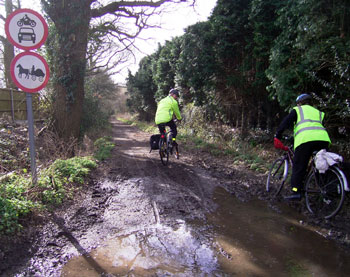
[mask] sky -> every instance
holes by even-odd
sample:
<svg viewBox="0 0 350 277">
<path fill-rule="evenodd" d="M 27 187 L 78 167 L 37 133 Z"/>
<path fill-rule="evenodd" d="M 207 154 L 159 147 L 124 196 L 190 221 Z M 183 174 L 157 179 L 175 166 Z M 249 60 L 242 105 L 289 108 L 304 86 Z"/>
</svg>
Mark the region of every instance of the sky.
<svg viewBox="0 0 350 277">
<path fill-rule="evenodd" d="M 154 19 L 162 28 L 154 28 L 143 30 L 140 35 L 140 39 L 136 41 L 136 47 L 142 51 L 135 53 L 135 59 L 131 59 L 129 64 L 123 66 L 121 73 L 112 77 L 118 83 L 125 83 L 125 79 L 127 76 L 129 70 L 134 74 L 138 69 L 138 64 L 142 58 L 155 52 L 158 47 L 158 44 L 164 45 L 165 41 L 184 34 L 184 29 L 189 26 L 201 21 L 205 21 L 210 16 L 212 11 L 216 4 L 217 0 L 197 0 L 195 8 L 191 7 L 186 7 L 186 5 L 180 5 L 177 9 L 167 13 L 160 17 Z M 41 13 L 40 2 L 39 0 L 26 0 L 22 2 L 22 8 L 29 8 Z"/>
<path fill-rule="evenodd" d="M 128 68 L 134 74 L 138 68 L 138 64 L 144 56 L 154 53 L 157 49 L 159 43 L 164 46 L 165 41 L 184 34 L 184 29 L 189 26 L 199 22 L 207 20 L 216 4 L 217 0 L 197 0 L 195 8 L 191 7 L 183 7 L 166 14 L 160 19 L 160 24 L 161 28 L 144 30 L 144 32 L 140 34 L 142 39 L 137 42 L 138 48 L 144 53 L 138 53 L 136 62 L 130 65 Z M 118 81 L 123 82 L 125 78 L 123 73 L 123 76 L 119 76 Z"/>
</svg>

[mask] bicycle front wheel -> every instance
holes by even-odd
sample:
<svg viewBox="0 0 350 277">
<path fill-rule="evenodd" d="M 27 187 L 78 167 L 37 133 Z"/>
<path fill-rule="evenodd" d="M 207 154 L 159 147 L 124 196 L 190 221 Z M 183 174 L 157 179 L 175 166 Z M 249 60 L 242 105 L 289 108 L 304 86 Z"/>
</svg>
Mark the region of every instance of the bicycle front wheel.
<svg viewBox="0 0 350 277">
<path fill-rule="evenodd" d="M 324 174 L 316 173 L 312 173 L 308 176 L 306 185 L 305 189 L 306 205 L 309 212 L 315 215 L 323 218 L 328 219 L 336 215 L 340 210 L 343 204 L 344 200 L 344 187 L 343 180 L 340 174 L 336 168 L 330 167 Z"/>
<path fill-rule="evenodd" d="M 266 184 L 266 191 L 270 193 L 271 196 L 276 197 L 281 191 L 288 177 L 289 170 L 288 169 L 288 161 L 287 159 L 282 157 L 275 160 L 270 169 L 269 172 Z"/>
<path fill-rule="evenodd" d="M 167 144 L 162 138 L 159 143 L 159 152 L 161 161 L 163 165 L 167 165 L 169 158 L 169 152 L 167 148 Z"/>
</svg>

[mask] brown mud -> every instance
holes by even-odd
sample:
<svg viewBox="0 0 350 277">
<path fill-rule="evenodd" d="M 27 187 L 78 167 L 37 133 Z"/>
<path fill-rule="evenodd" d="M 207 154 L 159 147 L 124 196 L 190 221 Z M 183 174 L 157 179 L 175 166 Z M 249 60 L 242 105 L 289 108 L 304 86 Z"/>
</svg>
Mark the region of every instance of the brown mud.
<svg viewBox="0 0 350 277">
<path fill-rule="evenodd" d="M 116 146 L 110 159 L 102 163 L 74 200 L 46 217 L 37 218 L 25 223 L 25 231 L 21 236 L 0 238 L 0 276 L 198 276 L 345 276 L 350 274 L 349 259 L 350 244 L 348 202 L 338 217 L 327 221 L 313 217 L 307 213 L 303 203 L 291 204 L 273 200 L 264 191 L 266 175 L 250 171 L 246 167 L 234 165 L 231 161 L 223 157 L 216 158 L 198 150 L 180 150 L 181 155 L 178 161 L 172 155 L 167 166 L 162 165 L 157 151 L 149 152 L 149 135 L 116 120 L 113 124 L 113 135 Z"/>
</svg>

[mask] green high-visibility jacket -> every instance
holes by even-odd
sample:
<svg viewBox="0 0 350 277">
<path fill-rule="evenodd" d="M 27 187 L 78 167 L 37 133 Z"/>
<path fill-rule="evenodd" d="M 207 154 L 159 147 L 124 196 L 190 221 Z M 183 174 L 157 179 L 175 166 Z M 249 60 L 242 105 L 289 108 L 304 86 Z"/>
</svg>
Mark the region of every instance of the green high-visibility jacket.
<svg viewBox="0 0 350 277">
<path fill-rule="evenodd" d="M 324 117 L 324 113 L 313 107 L 309 105 L 304 105 L 300 106 L 293 107 L 296 111 L 297 115 L 297 120 L 294 126 L 294 149 L 300 145 L 307 142 L 314 141 L 327 141 L 330 143 L 331 141 L 327 132 L 322 123 Z"/>
<path fill-rule="evenodd" d="M 172 120 L 174 113 L 178 121 L 182 119 L 179 109 L 178 103 L 173 97 L 169 95 L 161 100 L 158 104 L 158 105 L 155 118 L 155 122 L 157 125 L 162 123 L 166 123 Z"/>
</svg>

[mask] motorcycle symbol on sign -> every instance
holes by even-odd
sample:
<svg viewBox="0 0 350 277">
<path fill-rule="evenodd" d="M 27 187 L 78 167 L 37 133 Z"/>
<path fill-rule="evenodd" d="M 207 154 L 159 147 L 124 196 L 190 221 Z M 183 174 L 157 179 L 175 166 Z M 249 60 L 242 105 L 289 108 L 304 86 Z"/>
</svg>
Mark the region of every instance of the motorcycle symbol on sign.
<svg viewBox="0 0 350 277">
<path fill-rule="evenodd" d="M 27 14 L 25 14 L 23 18 L 18 21 L 17 20 L 17 25 L 20 27 L 24 26 L 22 25 L 27 25 L 33 27 L 37 26 L 36 25 L 36 22 L 33 20 L 29 18 Z"/>
</svg>

